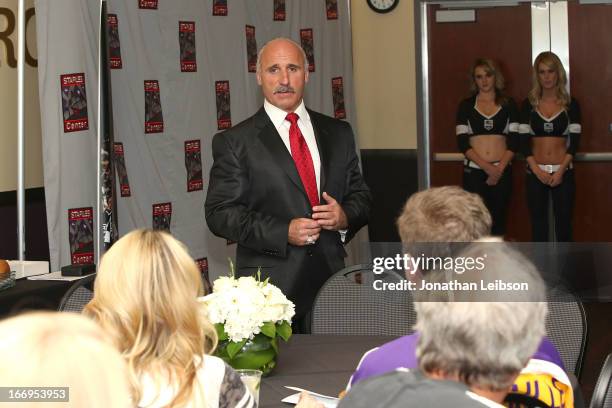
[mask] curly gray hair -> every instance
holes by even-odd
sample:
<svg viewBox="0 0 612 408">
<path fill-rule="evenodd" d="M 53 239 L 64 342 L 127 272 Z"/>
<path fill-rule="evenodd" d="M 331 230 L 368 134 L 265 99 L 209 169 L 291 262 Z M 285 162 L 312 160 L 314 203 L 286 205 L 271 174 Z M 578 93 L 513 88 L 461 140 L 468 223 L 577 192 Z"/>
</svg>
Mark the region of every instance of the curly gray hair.
<svg viewBox="0 0 612 408">
<path fill-rule="evenodd" d="M 527 282 L 530 290 L 512 297 L 513 301 L 483 302 L 472 296 L 470 301 L 416 302 L 417 322 L 415 329 L 421 333 L 416 352 L 420 367 L 425 373 L 439 371 L 449 375 L 455 375 L 467 385 L 495 391 L 507 390 L 538 347 L 545 333 L 545 320 L 548 312 L 545 285 L 536 268 L 521 254 L 503 242 L 486 244 L 481 242 L 473 244 L 459 255 L 465 257 L 475 257 L 484 252 L 488 255 L 485 270 L 468 272 L 452 276 L 461 282 L 478 281 L 486 275 L 487 279 L 505 279 L 516 282 Z"/>
</svg>

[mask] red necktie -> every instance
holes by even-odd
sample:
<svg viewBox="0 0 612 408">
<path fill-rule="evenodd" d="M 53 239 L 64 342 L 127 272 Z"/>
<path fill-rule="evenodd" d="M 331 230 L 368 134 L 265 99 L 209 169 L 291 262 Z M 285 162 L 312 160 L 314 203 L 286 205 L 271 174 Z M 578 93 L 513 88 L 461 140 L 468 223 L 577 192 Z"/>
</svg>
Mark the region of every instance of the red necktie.
<svg viewBox="0 0 612 408">
<path fill-rule="evenodd" d="M 319 205 L 320 201 L 316 182 L 316 178 L 312 158 L 306 142 L 297 124 L 299 117 L 296 113 L 288 113 L 285 119 L 290 122 L 289 136 L 291 153 L 302 182 L 308 196 L 311 206 Z"/>
</svg>

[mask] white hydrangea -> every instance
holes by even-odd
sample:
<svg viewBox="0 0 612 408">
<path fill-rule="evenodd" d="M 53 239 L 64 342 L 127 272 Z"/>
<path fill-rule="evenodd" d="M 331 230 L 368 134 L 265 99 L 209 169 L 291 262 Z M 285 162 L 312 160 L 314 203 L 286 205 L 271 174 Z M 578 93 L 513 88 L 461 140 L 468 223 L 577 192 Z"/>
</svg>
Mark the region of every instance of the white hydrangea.
<svg viewBox="0 0 612 408">
<path fill-rule="evenodd" d="M 205 304 L 208 317 L 212 323 L 222 323 L 231 341 L 238 342 L 247 338 L 252 339 L 254 335 L 260 333 L 262 325 L 267 322 L 277 323 L 284 320 L 290 323 L 295 313 L 295 308 L 293 303 L 287 299 L 280 289 L 269 283 L 260 282 L 252 277 L 243 277 L 236 279 L 232 277 L 220 277 L 213 282 L 213 293 L 199 299 Z"/>
<path fill-rule="evenodd" d="M 237 282 L 236 280 L 232 278 L 227 276 L 217 278 L 214 283 L 213 292 L 223 292 L 230 289 L 231 288 L 237 286 Z"/>
</svg>

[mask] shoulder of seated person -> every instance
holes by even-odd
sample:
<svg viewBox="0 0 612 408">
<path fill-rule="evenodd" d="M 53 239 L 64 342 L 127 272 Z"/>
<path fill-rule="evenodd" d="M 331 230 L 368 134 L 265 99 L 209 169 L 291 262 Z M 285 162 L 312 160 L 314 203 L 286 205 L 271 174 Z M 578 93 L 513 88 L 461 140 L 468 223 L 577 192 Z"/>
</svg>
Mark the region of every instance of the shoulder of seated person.
<svg viewBox="0 0 612 408">
<path fill-rule="evenodd" d="M 486 407 L 483 403 L 472 398 L 467 394 L 468 388 L 463 384 L 455 381 L 435 380 L 425 377 L 417 370 L 400 369 L 380 376 L 365 380 L 356 385 L 348 393 L 339 406 L 340 408 L 365 407 L 375 402 L 376 406 L 382 408 L 401 408 L 407 399 L 416 403 L 415 407 L 419 404 L 433 408 L 452 406 L 458 408 L 475 408 Z"/>
<path fill-rule="evenodd" d="M 196 364 L 203 360 L 203 364 L 201 364 L 205 367 L 213 367 L 216 369 L 220 369 L 224 367 L 225 366 L 225 362 L 220 358 L 212 355 L 204 355 L 202 360 L 202 356 L 195 356 L 194 359 L 196 360 Z"/>
</svg>

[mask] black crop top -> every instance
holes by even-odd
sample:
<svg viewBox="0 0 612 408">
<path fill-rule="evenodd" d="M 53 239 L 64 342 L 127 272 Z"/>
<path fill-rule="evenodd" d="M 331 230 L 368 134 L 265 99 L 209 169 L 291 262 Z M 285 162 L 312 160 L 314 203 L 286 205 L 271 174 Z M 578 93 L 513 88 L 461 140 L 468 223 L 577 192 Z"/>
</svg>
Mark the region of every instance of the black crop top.
<svg viewBox="0 0 612 408">
<path fill-rule="evenodd" d="M 458 146 L 460 151 L 465 154 L 471 147 L 468 139 L 473 136 L 486 135 L 505 135 L 507 148 L 515 153 L 518 149 L 519 145 L 518 130 L 519 126 L 517 109 L 514 102 L 511 98 L 499 108 L 497 112 L 489 116 L 482 114 L 476 107 L 476 95 L 462 101 L 459 106 L 456 121 L 456 132 L 458 139 Z"/>
<path fill-rule="evenodd" d="M 528 99 L 523 102 L 519 131 L 521 139 L 521 150 L 526 158 L 533 155 L 532 151 L 531 140 L 534 137 L 556 137 L 567 138 L 567 153 L 574 156 L 578 148 L 581 130 L 579 105 L 576 100 L 572 98 L 569 106 L 552 117 L 547 119 L 536 108 L 532 106 Z"/>
</svg>

